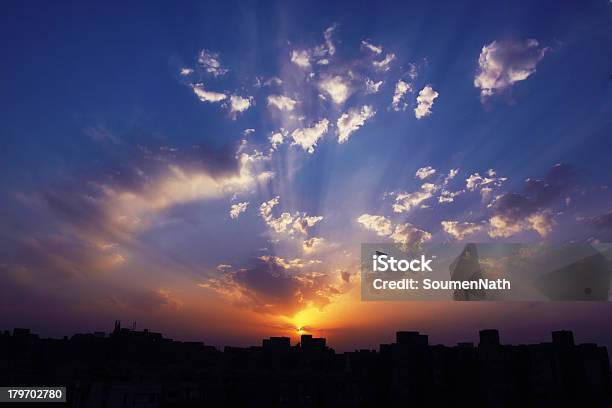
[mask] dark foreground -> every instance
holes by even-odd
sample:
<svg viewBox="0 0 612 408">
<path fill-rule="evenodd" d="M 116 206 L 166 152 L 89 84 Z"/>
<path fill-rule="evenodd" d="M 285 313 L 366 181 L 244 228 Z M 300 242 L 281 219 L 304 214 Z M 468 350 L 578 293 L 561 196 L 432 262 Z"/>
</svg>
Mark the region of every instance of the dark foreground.
<svg viewBox="0 0 612 408">
<path fill-rule="evenodd" d="M 363 406 L 545 407 L 549 406 L 610 407 L 611 376 L 607 350 L 594 344 L 575 345 L 571 331 L 553 332 L 552 342 L 530 345 L 500 345 L 498 331 L 481 330 L 479 344 L 461 343 L 454 347 L 428 344 L 428 336 L 415 332 L 397 332 L 396 343 L 380 345 L 379 351 L 365 350 L 339 354 L 325 345 L 325 339 L 303 335 L 300 343 L 291 347 L 289 337 L 274 337 L 262 341 L 262 345 L 245 348 L 226 347 L 223 352 L 202 343 L 172 341 L 158 333 L 125 329 L 117 323 L 112 333 L 79 334 L 63 339 L 42 339 L 25 329 L 0 333 L 0 386 L 67 386 L 67 403 L 52 406 L 93 407 L 186 407 L 231 406 L 309 407 L 324 406 L 344 407 Z"/>
</svg>

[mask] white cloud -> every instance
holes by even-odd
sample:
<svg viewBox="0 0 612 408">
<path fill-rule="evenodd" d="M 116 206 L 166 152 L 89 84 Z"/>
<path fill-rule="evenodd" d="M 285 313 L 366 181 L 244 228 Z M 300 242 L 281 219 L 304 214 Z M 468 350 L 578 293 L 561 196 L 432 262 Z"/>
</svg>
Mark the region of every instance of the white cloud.
<svg viewBox="0 0 612 408">
<path fill-rule="evenodd" d="M 384 59 L 380 61 L 373 61 L 372 63 L 376 69 L 380 70 L 385 72 L 389 70 L 391 62 L 395 60 L 396 58 L 395 54 L 393 53 L 388 53 Z"/>
<path fill-rule="evenodd" d="M 437 191 L 438 187 L 431 183 L 423 183 L 420 190 L 410 193 L 397 193 L 395 198 L 395 202 L 392 207 L 394 212 L 399 213 L 410 211 L 411 209 L 421 205 L 422 207 L 422 203 L 432 197 L 435 192 Z"/>
<path fill-rule="evenodd" d="M 335 76 L 327 77 L 320 81 L 319 85 L 320 89 L 327 93 L 331 98 L 334 103 L 338 104 L 342 104 L 349 97 L 350 91 L 349 87 L 345 80 L 340 76 Z"/>
<path fill-rule="evenodd" d="M 527 220 L 533 230 L 535 230 L 539 235 L 543 237 L 547 235 L 552 229 L 555 224 L 555 222 L 550 211 L 545 210 L 533 214 L 528 217 Z"/>
<path fill-rule="evenodd" d="M 230 115 L 235 118 L 237 114 L 245 111 L 251 107 L 253 99 L 252 97 L 244 97 L 236 95 L 231 95 L 230 98 L 229 107 L 230 111 Z"/>
<path fill-rule="evenodd" d="M 375 82 L 369 78 L 366 78 L 366 93 L 372 94 L 374 93 L 378 93 L 381 85 L 383 84 L 383 80 L 376 82 Z"/>
<path fill-rule="evenodd" d="M 218 53 L 214 53 L 210 51 L 203 49 L 200 53 L 198 57 L 198 62 L 204 69 L 208 73 L 215 77 L 222 76 L 226 74 L 229 71 L 221 65 Z"/>
<path fill-rule="evenodd" d="M 533 230 L 543 237 L 549 234 L 555 224 L 552 214 L 549 210 L 543 210 L 531 214 L 524 219 L 511 217 L 503 215 L 495 215 L 489 219 L 490 228 L 488 232 L 489 236 L 494 238 L 499 237 L 508 237 L 524 231 Z"/>
<path fill-rule="evenodd" d="M 274 218 L 272 213 L 274 208 L 279 202 L 279 196 L 260 204 L 260 215 L 267 225 L 277 233 L 287 233 L 291 235 L 295 234 L 296 232 L 307 236 L 309 228 L 310 228 L 323 219 L 323 216 L 309 216 L 309 214 L 297 212 L 293 215 L 288 212 L 281 213 L 279 217 Z"/>
<path fill-rule="evenodd" d="M 283 84 L 283 81 L 279 78 L 275 76 L 270 78 L 263 83 L 264 86 L 270 86 L 274 85 L 279 86 Z"/>
<path fill-rule="evenodd" d="M 377 215 L 363 214 L 357 218 L 357 222 L 363 225 L 367 229 L 374 231 L 377 235 L 382 236 L 387 236 L 391 235 L 392 231 L 392 225 L 391 221 L 387 218 L 383 216 Z"/>
<path fill-rule="evenodd" d="M 272 133 L 269 137 L 268 139 L 271 144 L 271 146 L 272 150 L 276 150 L 279 145 L 283 144 L 284 140 L 286 136 L 286 131 L 282 128 L 280 131 Z"/>
<path fill-rule="evenodd" d="M 412 92 L 412 88 L 411 84 L 407 83 L 400 79 L 396 84 L 394 94 L 392 100 L 392 108 L 396 111 L 404 110 L 407 106 L 406 102 L 400 106 L 402 99 L 407 92 Z"/>
<path fill-rule="evenodd" d="M 203 102 L 214 102 L 212 103 L 223 101 L 228 97 L 225 94 L 211 91 L 206 91 L 202 84 L 196 84 L 192 86 L 194 94 Z"/>
<path fill-rule="evenodd" d="M 293 268 L 302 269 L 308 266 L 316 265 L 321 264 L 321 260 L 305 260 L 298 258 L 290 259 L 284 260 L 286 259 L 280 257 L 267 255 L 263 255 L 258 258 L 266 262 L 273 263 L 285 269 L 291 269 Z"/>
<path fill-rule="evenodd" d="M 292 229 L 307 236 L 309 229 L 319 222 L 325 217 L 321 216 L 309 216 L 305 213 L 301 214 L 297 214 L 293 222 Z"/>
<path fill-rule="evenodd" d="M 215 175 L 205 170 L 190 168 L 185 168 L 173 164 L 163 168 L 157 175 L 149 179 L 137 189 L 129 189 L 121 188 L 115 185 L 104 185 L 100 186 L 104 196 L 99 199 L 106 215 L 109 228 L 117 228 L 126 233 L 134 231 L 144 230 L 155 224 L 160 212 L 178 205 L 219 198 L 248 191 L 272 178 L 274 173 L 265 170 L 266 157 L 258 153 L 250 154 L 242 153 L 237 155 L 238 165 L 238 171 L 233 173 L 222 176 Z"/>
<path fill-rule="evenodd" d="M 327 65 L 330 63 L 329 58 L 335 54 L 336 49 L 333 43 L 332 38 L 336 26 L 335 24 L 323 31 L 324 43 L 311 49 L 301 50 L 292 50 L 290 57 L 292 62 L 302 68 L 307 68 L 311 67 L 311 60 L 317 59 L 316 64 L 321 65 Z"/>
<path fill-rule="evenodd" d="M 405 244 L 409 246 L 420 245 L 425 242 L 431 239 L 431 233 L 420 229 L 409 223 L 404 223 L 396 226 L 393 232 L 390 237 L 395 243 Z"/>
<path fill-rule="evenodd" d="M 241 213 L 245 212 L 246 211 L 249 204 L 249 202 L 243 202 L 231 205 L 229 214 L 231 219 L 237 219 Z"/>
<path fill-rule="evenodd" d="M 180 71 L 180 75 L 183 76 L 188 76 L 194 72 L 194 70 L 190 68 L 182 68 Z"/>
<path fill-rule="evenodd" d="M 318 141 L 328 130 L 329 122 L 327 119 L 322 119 L 311 127 L 299 129 L 294 130 L 291 135 L 294 141 L 294 144 L 301 146 L 303 149 L 309 153 L 313 153 Z"/>
<path fill-rule="evenodd" d="M 278 196 L 277 196 L 265 202 L 263 202 L 260 206 L 260 214 L 262 218 L 266 221 L 270 220 L 272 217 L 272 211 L 275 206 L 278 205 L 280 197 Z"/>
<path fill-rule="evenodd" d="M 307 254 L 311 254 L 316 252 L 323 248 L 324 247 L 326 242 L 324 238 L 318 237 L 313 237 L 303 241 L 302 246 L 303 252 Z"/>
<path fill-rule="evenodd" d="M 473 234 L 482 230 L 483 228 L 481 225 L 473 223 L 468 222 L 448 221 L 442 221 L 441 224 L 445 232 L 450 235 L 454 238 L 458 240 L 464 240 L 465 236 Z"/>
<path fill-rule="evenodd" d="M 430 166 L 426 166 L 426 167 L 419 168 L 416 172 L 415 177 L 419 178 L 419 179 L 423 180 L 428 177 L 434 175 L 436 172 L 436 170 Z"/>
<path fill-rule="evenodd" d="M 478 172 L 470 175 L 466 180 L 466 189 L 469 191 L 474 191 L 478 189 L 484 190 L 486 187 L 486 194 L 490 194 L 492 190 L 491 187 L 498 187 L 502 185 L 507 179 L 506 177 L 497 177 L 495 170 L 489 169 L 485 175 L 481 176 Z"/>
<path fill-rule="evenodd" d="M 302 68 L 306 68 L 310 67 L 310 54 L 308 50 L 293 50 L 291 53 L 291 61 L 295 64 Z"/>
<path fill-rule="evenodd" d="M 363 48 L 367 49 L 376 54 L 379 55 L 383 52 L 382 47 L 383 46 L 377 46 L 373 44 L 367 40 L 363 40 L 361 43 L 362 47 Z"/>
<path fill-rule="evenodd" d="M 438 198 L 438 202 L 441 203 L 449 203 L 454 202 L 455 197 L 456 197 L 464 193 L 464 190 L 461 190 L 453 192 L 443 189 L 445 190 L 442 190 L 439 197 Z"/>
<path fill-rule="evenodd" d="M 362 109 L 353 108 L 340 116 L 337 121 L 338 143 L 344 143 L 349 139 L 350 135 L 364 125 L 366 121 L 373 117 L 376 113 L 372 106 L 367 105 L 360 108 Z"/>
<path fill-rule="evenodd" d="M 455 169 L 451 169 L 448 174 L 445 178 L 443 184 L 446 185 L 448 184 L 450 180 L 454 179 L 457 175 L 459 171 L 459 168 Z"/>
<path fill-rule="evenodd" d="M 548 49 L 539 47 L 538 41 L 533 39 L 529 39 L 524 41 L 495 41 L 484 46 L 481 51 L 478 62 L 479 70 L 474 79 L 474 86 L 481 90 L 481 99 L 483 100 L 492 95 L 498 92 L 504 91 L 515 83 L 526 79 L 531 75 L 536 72 L 536 65 L 544 56 Z"/>
<path fill-rule="evenodd" d="M 243 136 L 247 137 L 255 132 L 255 129 L 251 128 L 248 128 L 243 131 Z"/>
<path fill-rule="evenodd" d="M 293 111 L 297 101 L 289 97 L 282 95 L 269 95 L 267 98 L 267 102 L 268 106 L 273 106 L 280 110 Z"/>
<path fill-rule="evenodd" d="M 431 111 L 434 101 L 439 95 L 439 93 L 433 90 L 431 86 L 427 85 L 420 91 L 417 100 L 417 107 L 414 109 L 416 118 L 419 119 L 430 115 Z"/>
<path fill-rule="evenodd" d="M 365 228 L 374 232 L 379 236 L 392 238 L 393 242 L 410 245 L 418 245 L 432 238 L 429 232 L 420 229 L 409 223 L 395 225 L 386 217 L 378 215 L 363 214 L 357 218 L 357 222 L 364 226 Z"/>
</svg>

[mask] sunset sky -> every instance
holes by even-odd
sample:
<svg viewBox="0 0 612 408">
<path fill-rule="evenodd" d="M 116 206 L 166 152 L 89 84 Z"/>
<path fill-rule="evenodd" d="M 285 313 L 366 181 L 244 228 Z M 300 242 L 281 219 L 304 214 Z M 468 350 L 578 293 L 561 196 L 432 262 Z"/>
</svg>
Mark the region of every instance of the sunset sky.
<svg viewBox="0 0 612 408">
<path fill-rule="evenodd" d="M 576 329 L 578 340 L 612 344 L 612 332 L 601 329 L 612 320 L 611 303 L 361 302 L 359 286 L 359 254 L 361 242 L 423 243 L 428 242 L 610 242 L 612 238 L 612 4 L 607 0 L 586 1 L 350 2 L 187 2 L 158 5 L 146 3 L 8 2 L 0 15 L 0 138 L 0 330 L 27 326 L 44 336 L 61 336 L 81 331 L 109 331 L 116 319 L 178 339 L 199 340 L 216 345 L 252 345 L 263 337 L 307 333 L 326 337 L 335 349 L 349 350 L 391 341 L 396 329 L 427 331 L 433 344 L 475 340 L 479 328 L 500 327 L 503 342 L 546 341 L 552 329 Z"/>
</svg>

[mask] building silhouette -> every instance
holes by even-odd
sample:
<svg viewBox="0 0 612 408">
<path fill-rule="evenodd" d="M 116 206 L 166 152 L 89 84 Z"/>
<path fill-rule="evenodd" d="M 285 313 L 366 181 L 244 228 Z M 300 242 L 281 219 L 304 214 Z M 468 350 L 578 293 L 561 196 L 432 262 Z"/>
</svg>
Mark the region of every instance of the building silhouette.
<svg viewBox="0 0 612 408">
<path fill-rule="evenodd" d="M 228 406 L 316 407 L 422 406 L 520 407 L 574 406 L 610 407 L 610 367 L 606 348 L 592 344 L 575 344 L 572 331 L 554 331 L 551 342 L 528 345 L 504 345 L 496 329 L 481 330 L 478 345 L 462 342 L 453 347 L 429 344 L 428 336 L 416 331 L 398 331 L 395 343 L 379 345 L 379 349 L 337 353 L 326 344 L 326 339 L 303 334 L 299 343 L 292 345 L 289 337 L 271 337 L 262 341 L 261 346 L 241 347 L 225 347 L 222 351 L 200 342 L 182 342 L 164 338 L 161 333 L 122 327 L 117 321 L 111 333 L 76 334 L 62 339 L 42 338 L 23 328 L 0 332 L 0 385 L 67 386 L 68 407 L 167 407 Z"/>
</svg>

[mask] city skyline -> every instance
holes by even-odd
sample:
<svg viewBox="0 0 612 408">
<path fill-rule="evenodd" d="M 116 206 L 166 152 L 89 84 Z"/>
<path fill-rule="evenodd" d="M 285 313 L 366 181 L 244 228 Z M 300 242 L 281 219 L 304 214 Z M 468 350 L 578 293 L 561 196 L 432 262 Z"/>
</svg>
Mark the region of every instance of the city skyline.
<svg viewBox="0 0 612 408">
<path fill-rule="evenodd" d="M 500 327 L 512 342 L 530 342 L 561 326 L 579 332 L 583 341 L 612 345 L 612 334 L 600 329 L 612 316 L 612 306 L 606 302 L 361 302 L 359 260 L 361 243 L 384 242 L 404 244 L 490 242 L 551 243 L 598 243 L 612 240 L 612 175 L 610 168 L 612 113 L 610 1 L 584 2 L 438 2 L 431 4 L 284 2 L 163 5 L 113 4 L 11 4 L 2 19 L 2 42 L 8 62 L 0 67 L 3 148 L 1 153 L 0 320 L 10 327 L 26 326 L 51 337 L 81 328 L 99 332 L 109 320 L 137 321 L 177 338 L 219 345 L 245 345 L 268 335 L 325 337 L 344 351 L 382 342 L 390 328 L 402 326 L 430 333 L 437 342 L 449 344 L 480 327 Z"/>
</svg>

